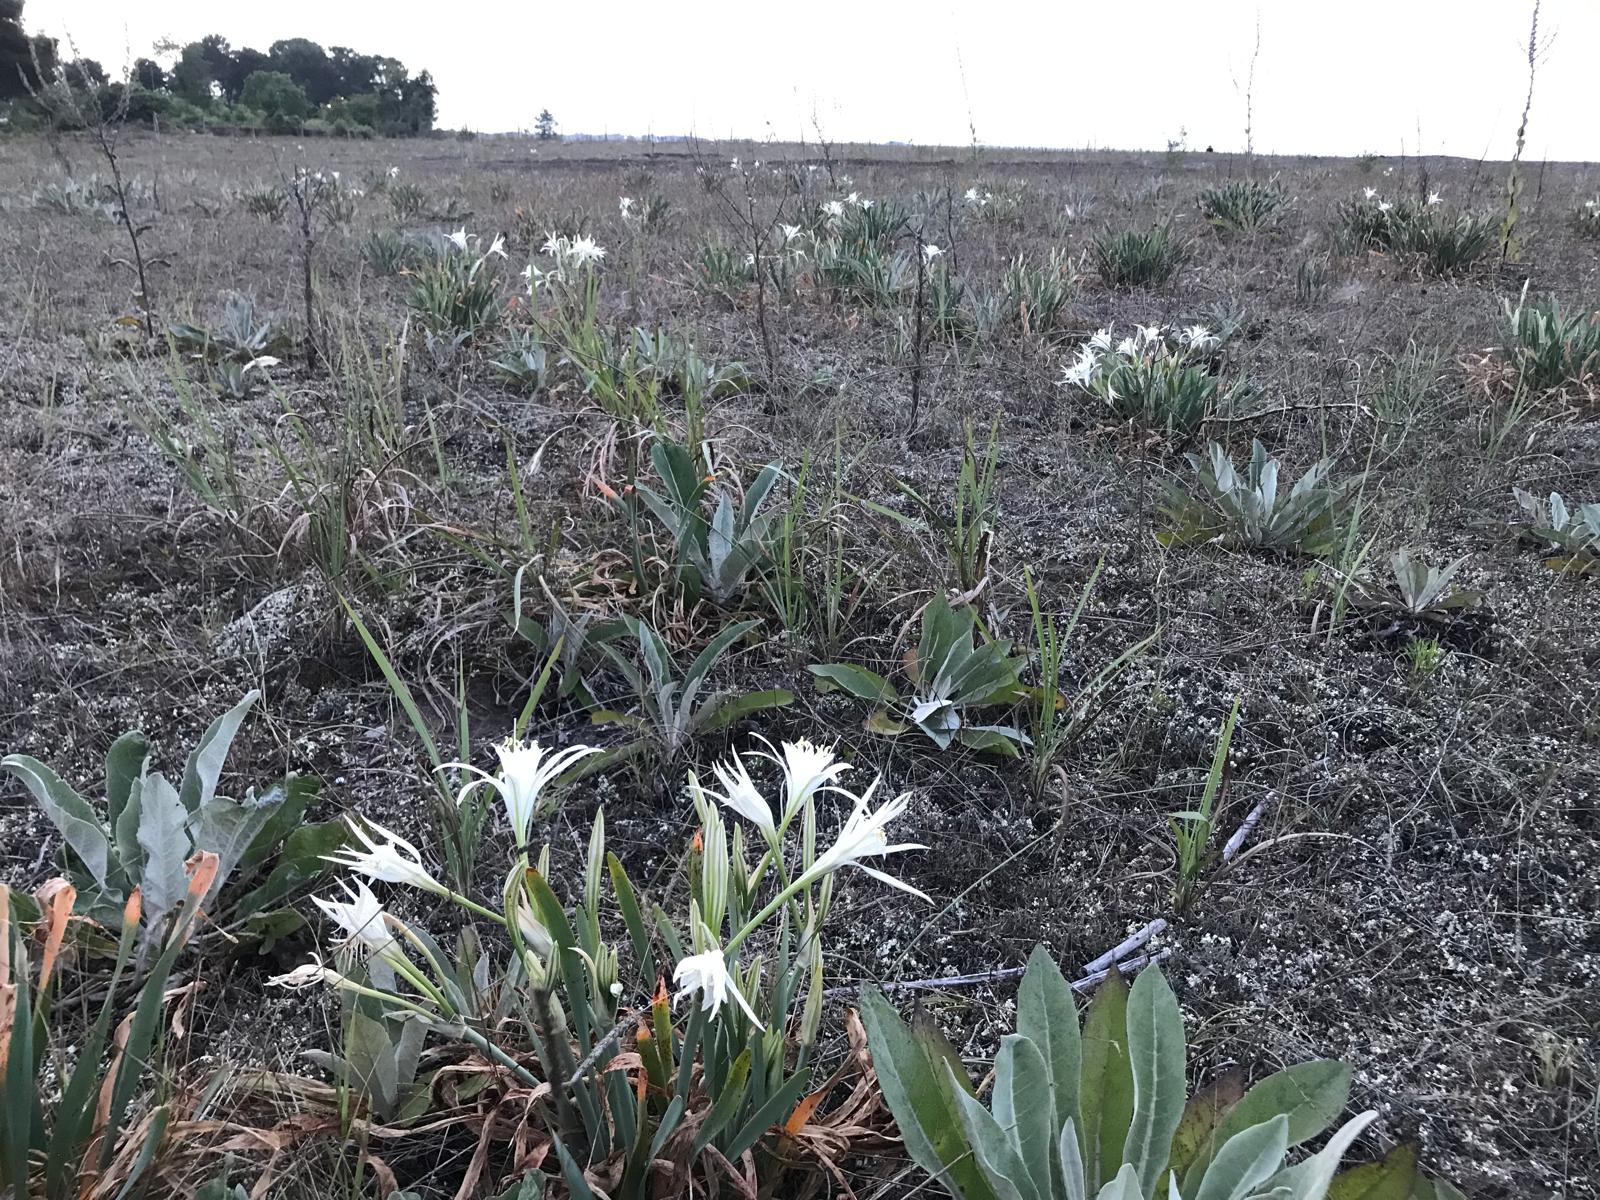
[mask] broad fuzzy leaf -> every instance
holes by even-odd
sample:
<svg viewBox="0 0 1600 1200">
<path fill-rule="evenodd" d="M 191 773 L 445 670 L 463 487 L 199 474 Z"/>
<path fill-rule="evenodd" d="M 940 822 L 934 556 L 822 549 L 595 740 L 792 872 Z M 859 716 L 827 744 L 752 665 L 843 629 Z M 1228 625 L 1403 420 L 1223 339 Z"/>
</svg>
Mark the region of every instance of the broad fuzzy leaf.
<svg viewBox="0 0 1600 1200">
<path fill-rule="evenodd" d="M 1170 1156 L 1172 1136 L 1182 1116 L 1187 1094 L 1185 1040 L 1181 1012 L 1174 996 L 1158 968 L 1152 965 L 1141 971 L 1130 993 L 1126 1013 L 1128 1048 L 1133 1080 L 1133 1111 L 1123 1154 L 1124 1161 L 1135 1168 L 1143 1195 L 1153 1195 Z"/>
<path fill-rule="evenodd" d="M 1081 1117 L 1080 1136 L 1087 1190 L 1095 1193 L 1116 1174 L 1123 1159 L 1124 1147 L 1133 1113 L 1134 1085 L 1127 1047 L 1128 988 L 1118 972 L 1112 972 L 1098 989 L 1087 1011 L 1081 1038 L 1082 1066 L 1079 1108 Z"/>
</svg>

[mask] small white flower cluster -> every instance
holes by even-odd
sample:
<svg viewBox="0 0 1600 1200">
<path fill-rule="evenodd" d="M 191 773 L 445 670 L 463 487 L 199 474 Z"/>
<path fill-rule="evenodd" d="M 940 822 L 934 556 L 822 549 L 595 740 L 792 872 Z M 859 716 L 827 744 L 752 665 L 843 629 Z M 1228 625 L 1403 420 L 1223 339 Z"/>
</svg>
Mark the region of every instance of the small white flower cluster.
<svg viewBox="0 0 1600 1200">
<path fill-rule="evenodd" d="M 1088 389 L 1103 367 L 1108 369 L 1135 359 L 1153 359 L 1159 356 L 1204 357 L 1218 348 L 1221 339 L 1201 324 L 1187 326 L 1136 325 L 1134 333 L 1113 343 L 1112 327 L 1102 328 L 1078 349 L 1077 359 L 1065 368 L 1058 384 Z"/>
<path fill-rule="evenodd" d="M 992 192 L 986 191 L 981 193 L 974 187 L 969 187 L 964 195 L 964 199 L 967 204 L 975 208 L 984 208 L 993 200 Z"/>
<path fill-rule="evenodd" d="M 550 231 L 540 251 L 553 259 L 554 265 L 546 270 L 531 263 L 521 272 L 531 291 L 547 281 L 561 283 L 568 282 L 574 274 L 589 270 L 606 257 L 606 251 L 589 235 L 570 236 Z"/>
</svg>

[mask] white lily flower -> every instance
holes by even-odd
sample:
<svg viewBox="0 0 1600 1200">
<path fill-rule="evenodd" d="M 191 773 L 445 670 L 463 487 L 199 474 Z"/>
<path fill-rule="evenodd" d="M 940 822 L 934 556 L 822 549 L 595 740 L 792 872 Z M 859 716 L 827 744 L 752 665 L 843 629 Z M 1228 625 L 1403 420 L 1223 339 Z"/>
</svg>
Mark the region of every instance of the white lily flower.
<svg viewBox="0 0 1600 1200">
<path fill-rule="evenodd" d="M 463 251 L 467 251 L 468 239 L 464 226 L 448 236 L 448 240 L 458 248 Z"/>
<path fill-rule="evenodd" d="M 1137 337 L 1143 345 L 1163 341 L 1163 331 L 1160 325 L 1136 325 Z"/>
<path fill-rule="evenodd" d="M 709 950 L 682 958 L 673 971 L 673 982 L 678 987 L 675 998 L 680 999 L 697 991 L 701 993 L 701 1009 L 714 1017 L 731 996 L 755 1025 L 761 1027 L 761 1022 L 743 995 L 728 968 L 723 951 L 713 944 Z"/>
<path fill-rule="evenodd" d="M 858 195 L 855 191 L 851 191 L 846 198 L 846 202 L 850 204 L 859 204 L 860 200 Z"/>
<path fill-rule="evenodd" d="M 806 739 L 795 742 L 783 742 L 779 752 L 764 755 L 779 766 L 784 773 L 785 787 L 784 817 L 786 821 L 810 798 L 823 788 L 834 785 L 839 776 L 854 768 L 847 762 L 837 760 L 833 747 L 819 746 Z"/>
<path fill-rule="evenodd" d="M 1091 344 L 1079 347 L 1077 360 L 1063 371 L 1062 384 L 1087 387 L 1098 365 L 1099 357 Z"/>
<path fill-rule="evenodd" d="M 388 175 L 390 179 L 398 178 L 400 172 L 398 166 L 392 164 L 388 169 Z"/>
<path fill-rule="evenodd" d="M 1088 346 L 1098 352 L 1108 351 L 1112 345 L 1112 335 L 1110 326 L 1097 331 L 1089 340 Z"/>
<path fill-rule="evenodd" d="M 1196 324 L 1182 330 L 1182 341 L 1187 345 L 1203 350 L 1208 350 L 1214 347 L 1218 342 L 1218 338 L 1202 325 Z"/>
<path fill-rule="evenodd" d="M 713 764 L 712 772 L 722 792 L 706 790 L 706 793 L 734 812 L 757 826 L 769 843 L 776 839 L 776 827 L 770 805 L 751 778 L 740 756 L 735 752 L 729 762 Z"/>
<path fill-rule="evenodd" d="M 373 880 L 410 885 L 440 895 L 449 894 L 447 889 L 431 876 L 424 866 L 417 848 L 407 840 L 370 820 L 362 824 L 347 816 L 347 824 L 357 840 L 367 848 L 363 851 L 347 846 L 331 855 L 321 856 L 323 860 L 344 867 Z"/>
<path fill-rule="evenodd" d="M 979 201 L 979 195 L 976 188 L 970 187 L 966 190 L 964 197 L 965 201 L 970 204 L 977 204 Z"/>
<path fill-rule="evenodd" d="M 1377 194 L 1377 190 L 1372 187 L 1368 186 L 1363 188 L 1363 195 L 1366 200 L 1371 200 L 1375 198 Z"/>
<path fill-rule="evenodd" d="M 627 196 L 621 196 L 619 199 L 619 208 L 621 216 L 626 219 L 629 215 L 633 202 L 631 198 Z"/>
<path fill-rule="evenodd" d="M 500 794 L 519 849 L 526 846 L 528 827 L 538 807 L 542 790 L 579 760 L 601 751 L 596 747 L 578 745 L 551 752 L 537 742 L 522 745 L 510 738 L 495 747 L 501 769 L 498 778 L 465 763 L 452 763 L 444 765 L 476 772 L 480 776 L 461 790 L 457 797 L 458 805 L 465 802 L 470 793 L 481 787 L 490 787 Z"/>
<path fill-rule="evenodd" d="M 547 240 L 541 247 L 541 253 L 554 256 L 560 252 L 562 243 L 561 235 L 553 231 L 547 231 Z"/>
<path fill-rule="evenodd" d="M 941 247 L 936 244 L 928 243 L 922 247 L 922 250 L 925 262 L 930 263 L 936 258 L 942 256 L 944 252 Z"/>
<path fill-rule="evenodd" d="M 1380 212 L 1387 213 L 1393 208 L 1393 203 L 1386 201 L 1379 201 L 1377 207 Z"/>
<path fill-rule="evenodd" d="M 507 257 L 504 249 L 505 237 L 498 233 L 488 250 L 485 256 L 497 255 L 502 258 Z"/>
<path fill-rule="evenodd" d="M 783 235 L 785 242 L 792 242 L 802 234 L 803 228 L 798 225 L 792 225 L 780 223 L 779 228 Z"/>
<path fill-rule="evenodd" d="M 1116 352 L 1120 355 L 1126 357 L 1131 357 L 1137 354 L 1138 348 L 1138 344 L 1135 338 L 1131 336 L 1121 340 L 1116 347 Z"/>
<path fill-rule="evenodd" d="M 391 962 L 406 962 L 403 950 L 389 927 L 383 907 L 364 882 L 357 881 L 355 888 L 343 884 L 348 899 L 312 897 L 313 902 L 345 935 L 344 945 L 362 953 L 373 955 Z"/>
<path fill-rule="evenodd" d="M 1442 203 L 1442 195 L 1436 191 L 1431 191 L 1427 198 L 1427 205 L 1432 206 L 1437 205 Z"/>
<path fill-rule="evenodd" d="M 826 202 L 822 207 L 826 215 L 831 218 L 841 218 L 843 215 L 843 206 L 841 202 L 834 200 Z"/>
<path fill-rule="evenodd" d="M 931 902 L 930 898 L 920 891 L 884 872 L 865 865 L 861 860 L 870 857 L 881 857 L 909 850 L 927 849 L 921 844 L 890 844 L 884 835 L 888 823 L 902 814 L 909 804 L 909 792 L 884 803 L 875 813 L 870 807 L 871 798 L 881 782 L 881 776 L 860 797 L 853 797 L 855 807 L 832 846 L 818 856 L 812 866 L 801 878 L 800 882 L 813 882 L 845 867 L 852 866 L 889 885 Z"/>
<path fill-rule="evenodd" d="M 577 265 L 586 266 L 593 262 L 597 262 L 606 256 L 606 251 L 596 243 L 592 236 L 585 235 L 573 239 L 568 251 Z"/>
</svg>

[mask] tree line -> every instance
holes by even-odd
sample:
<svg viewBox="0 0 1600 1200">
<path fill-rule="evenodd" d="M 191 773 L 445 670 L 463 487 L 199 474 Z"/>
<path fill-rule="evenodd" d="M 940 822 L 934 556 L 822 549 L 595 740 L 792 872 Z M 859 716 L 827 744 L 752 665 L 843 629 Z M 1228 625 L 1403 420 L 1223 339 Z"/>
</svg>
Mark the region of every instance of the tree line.
<svg viewBox="0 0 1600 1200">
<path fill-rule="evenodd" d="M 88 58 L 66 59 L 56 39 L 24 32 L 21 0 L 0 0 L 0 98 L 23 106 L 46 87 L 60 82 L 89 94 L 104 112 L 125 111 L 128 121 L 192 128 L 230 126 L 281 132 L 406 136 L 431 131 L 436 113 L 436 88 L 427 70 L 414 74 L 398 59 L 337 46 L 326 49 L 307 38 L 288 38 L 273 42 L 265 52 L 251 47 L 233 48 L 225 37 L 215 34 L 181 45 L 156 46 L 154 52 L 176 57 L 169 69 L 152 57 L 137 58 L 125 80 L 112 79 L 100 63 Z"/>
</svg>

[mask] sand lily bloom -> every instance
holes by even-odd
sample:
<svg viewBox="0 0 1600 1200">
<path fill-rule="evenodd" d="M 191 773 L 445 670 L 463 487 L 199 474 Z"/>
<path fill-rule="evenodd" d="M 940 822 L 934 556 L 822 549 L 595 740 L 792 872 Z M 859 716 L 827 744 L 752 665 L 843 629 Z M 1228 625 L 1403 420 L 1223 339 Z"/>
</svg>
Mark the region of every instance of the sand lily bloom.
<svg viewBox="0 0 1600 1200">
<path fill-rule="evenodd" d="M 1112 345 L 1112 335 L 1110 327 L 1105 327 L 1098 330 L 1089 340 L 1088 344 L 1091 349 L 1102 353 L 1110 349 Z"/>
<path fill-rule="evenodd" d="M 463 226 L 453 233 L 449 235 L 448 240 L 460 250 L 464 252 L 468 249 L 468 236 Z"/>
<path fill-rule="evenodd" d="M 1180 340 L 1186 345 L 1202 351 L 1212 350 L 1218 343 L 1218 338 L 1202 325 L 1196 324 L 1181 330 Z"/>
<path fill-rule="evenodd" d="M 782 233 L 786 243 L 792 242 L 801 236 L 803 230 L 803 226 L 780 223 L 778 227 Z"/>
<path fill-rule="evenodd" d="M 1442 203 L 1442 195 L 1436 191 L 1432 191 L 1428 194 L 1427 203 L 1430 206 L 1438 205 Z"/>
<path fill-rule="evenodd" d="M 757 826 L 770 844 L 776 840 L 777 832 L 770 804 L 752 780 L 740 756 L 735 752 L 729 762 L 713 764 L 712 770 L 714 777 L 721 788 L 721 792 L 706 790 L 707 794 L 734 812 Z"/>
<path fill-rule="evenodd" d="M 832 747 L 816 745 L 806 738 L 795 742 L 784 742 L 778 752 L 764 755 L 782 769 L 785 783 L 785 800 L 783 818 L 786 823 L 802 805 L 822 788 L 834 785 L 841 775 L 853 768 L 850 763 L 838 760 Z"/>
<path fill-rule="evenodd" d="M 393 964 L 406 961 L 404 952 L 390 929 L 383 907 L 364 882 L 358 881 L 354 888 L 343 884 L 348 899 L 312 897 L 313 902 L 345 935 L 343 946 L 364 954 L 376 956 Z"/>
<path fill-rule="evenodd" d="M 1393 203 L 1386 201 L 1379 201 L 1377 205 L 1378 211 L 1384 213 L 1388 213 L 1393 207 Z"/>
<path fill-rule="evenodd" d="M 521 896 L 517 903 L 515 913 L 517 928 L 526 947 L 542 959 L 548 958 L 554 945 L 552 937 L 547 927 L 536 915 L 526 896 Z"/>
<path fill-rule="evenodd" d="M 930 264 L 937 258 L 943 255 L 944 252 L 938 244 L 928 243 L 923 245 L 922 250 L 925 262 Z"/>
<path fill-rule="evenodd" d="M 604 259 L 606 251 L 596 243 L 592 236 L 584 235 L 572 239 L 568 252 L 577 266 L 586 266 Z"/>
<path fill-rule="evenodd" d="M 505 239 L 503 234 L 497 234 L 487 252 L 486 256 L 498 256 L 505 259 L 507 256 L 504 249 Z"/>
<path fill-rule="evenodd" d="M 347 868 L 370 879 L 385 882 L 406 884 L 442 896 L 450 892 L 427 871 L 415 846 L 404 838 L 370 820 L 363 824 L 347 817 L 347 822 L 352 833 L 366 849 L 360 850 L 347 846 L 333 854 L 322 856 L 323 860 Z"/>
<path fill-rule="evenodd" d="M 927 849 L 922 844 L 890 844 L 884 834 L 888 823 L 903 814 L 909 803 L 909 793 L 904 793 L 884 803 L 875 812 L 871 808 L 871 800 L 881 781 L 880 777 L 862 795 L 855 797 L 853 810 L 832 846 L 820 855 L 797 883 L 812 882 L 851 865 L 884 883 L 928 901 L 926 894 L 882 871 L 864 864 L 861 859 L 881 857 L 905 851 Z"/>
<path fill-rule="evenodd" d="M 457 797 L 458 805 L 465 803 L 469 795 L 480 787 L 490 787 L 499 794 L 505 806 L 518 849 L 525 848 L 529 825 L 538 807 L 543 790 L 579 760 L 599 752 L 599 748 L 579 745 L 552 752 L 536 742 L 524 744 L 508 739 L 495 747 L 500 764 L 500 776 L 493 776 L 465 763 L 452 763 L 444 765 L 476 772 L 480 776 L 461 790 Z"/>
<path fill-rule="evenodd" d="M 727 965 L 724 951 L 713 943 L 708 950 L 681 958 L 674 969 L 673 981 L 677 989 L 675 999 L 681 999 L 696 992 L 701 993 L 701 1009 L 714 1017 L 731 997 L 757 1027 L 761 1027 L 761 1022 L 741 992 Z"/>
<path fill-rule="evenodd" d="M 632 198 L 622 195 L 619 199 L 619 209 L 621 217 L 625 220 L 629 218 L 633 202 Z"/>
<path fill-rule="evenodd" d="M 1100 357 L 1092 343 L 1079 347 L 1077 360 L 1064 369 L 1061 384 L 1081 387 L 1087 387 L 1098 365 Z"/>
<path fill-rule="evenodd" d="M 1377 196 L 1377 190 L 1374 188 L 1369 186 L 1363 188 L 1363 195 L 1365 199 L 1370 201 Z"/>
</svg>

